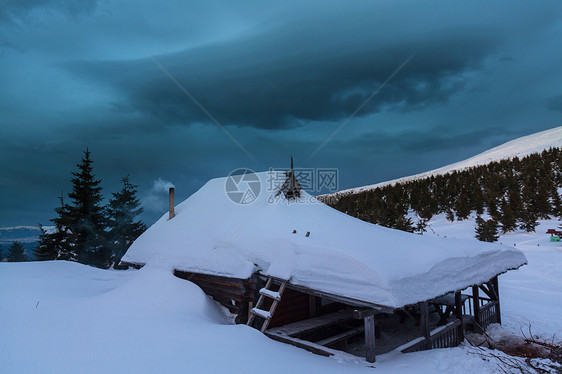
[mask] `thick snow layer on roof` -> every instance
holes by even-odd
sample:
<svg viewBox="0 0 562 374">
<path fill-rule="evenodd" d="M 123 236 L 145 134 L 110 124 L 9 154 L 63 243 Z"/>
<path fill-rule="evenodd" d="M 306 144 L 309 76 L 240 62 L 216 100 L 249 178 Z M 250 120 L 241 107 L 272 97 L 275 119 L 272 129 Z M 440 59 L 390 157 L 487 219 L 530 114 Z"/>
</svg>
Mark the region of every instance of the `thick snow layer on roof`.
<svg viewBox="0 0 562 374">
<path fill-rule="evenodd" d="M 122 259 L 127 262 L 143 264 L 152 263 L 186 271 L 248 279 L 256 271 L 280 277 L 290 277 L 290 283 L 337 295 L 390 307 L 399 307 L 421 301 L 488 280 L 498 274 L 526 263 L 526 257 L 517 249 L 489 243 L 416 235 L 367 223 L 328 207 L 303 191 L 299 200 L 271 202 L 275 191 L 268 191 L 267 173 L 259 173 L 261 192 L 253 203 L 242 205 L 232 202 L 225 192 L 226 178 L 212 179 L 194 194 L 176 207 L 176 216 L 169 221 L 167 213 L 136 240 Z"/>
</svg>

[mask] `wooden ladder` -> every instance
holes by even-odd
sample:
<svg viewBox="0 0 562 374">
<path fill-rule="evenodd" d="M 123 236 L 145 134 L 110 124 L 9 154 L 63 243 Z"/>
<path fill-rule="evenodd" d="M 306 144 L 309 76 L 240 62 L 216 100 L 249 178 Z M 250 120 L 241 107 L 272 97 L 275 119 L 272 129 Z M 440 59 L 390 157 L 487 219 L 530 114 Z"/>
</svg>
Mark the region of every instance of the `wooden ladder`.
<svg viewBox="0 0 562 374">
<path fill-rule="evenodd" d="M 281 299 L 283 293 L 288 282 L 287 280 L 280 280 L 281 282 L 279 289 L 276 291 L 271 290 L 271 286 L 273 285 L 273 277 L 269 276 L 266 283 L 265 287 L 259 290 L 260 296 L 255 307 L 250 310 L 250 316 L 247 323 L 248 326 L 251 326 L 254 321 L 255 317 L 259 317 L 264 319 L 263 323 L 260 330 L 261 332 L 265 332 L 276 309 Z M 268 311 L 261 309 L 264 303 L 266 297 L 273 299 L 271 307 Z"/>
</svg>

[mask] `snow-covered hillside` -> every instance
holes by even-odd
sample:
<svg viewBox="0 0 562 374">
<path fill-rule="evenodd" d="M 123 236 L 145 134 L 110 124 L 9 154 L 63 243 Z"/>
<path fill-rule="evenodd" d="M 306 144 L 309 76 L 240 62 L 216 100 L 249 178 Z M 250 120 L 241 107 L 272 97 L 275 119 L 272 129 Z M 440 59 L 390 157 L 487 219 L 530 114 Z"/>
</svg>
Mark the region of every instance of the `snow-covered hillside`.
<svg viewBox="0 0 562 374">
<path fill-rule="evenodd" d="M 149 265 L 138 271 L 120 271 L 102 270 L 74 263 L 58 262 L 0 263 L 0 371 L 8 373 L 154 373 L 171 372 L 210 373 L 254 373 L 266 371 L 270 373 L 339 373 L 372 372 L 372 368 L 363 358 L 342 354 L 328 358 L 315 355 L 301 349 L 271 340 L 256 330 L 244 325 L 230 325 L 218 306 L 194 284 L 175 277 L 169 270 Z M 562 334 L 562 275 L 558 264 L 562 263 L 562 244 L 550 242 L 544 232 L 547 228 L 559 226 L 559 221 L 542 221 L 535 234 L 521 232 L 503 235 L 499 241 L 523 251 L 530 261 L 528 265 L 500 277 L 500 292 L 504 328 L 517 334 L 530 323 L 535 333 L 545 337 Z M 379 356 L 373 365 L 379 373 L 499 373 L 497 360 L 482 358 L 475 349 L 465 344 L 459 347 L 405 354 L 394 352 Z M 430 230 L 427 234 L 474 240 L 472 220 L 451 223 L 438 215 L 430 223 Z"/>
<path fill-rule="evenodd" d="M 471 167 L 487 164 L 494 161 L 516 157 L 523 157 L 527 155 L 539 152 L 553 147 L 558 148 L 562 147 L 562 125 L 555 128 L 515 139 L 472 157 L 465 160 L 422 173 L 396 179 L 375 184 L 343 190 L 324 196 L 335 196 L 352 194 L 385 186 L 386 185 L 407 182 L 413 180 L 426 178 L 431 176 L 445 174 L 457 170 L 462 170 Z"/>
</svg>

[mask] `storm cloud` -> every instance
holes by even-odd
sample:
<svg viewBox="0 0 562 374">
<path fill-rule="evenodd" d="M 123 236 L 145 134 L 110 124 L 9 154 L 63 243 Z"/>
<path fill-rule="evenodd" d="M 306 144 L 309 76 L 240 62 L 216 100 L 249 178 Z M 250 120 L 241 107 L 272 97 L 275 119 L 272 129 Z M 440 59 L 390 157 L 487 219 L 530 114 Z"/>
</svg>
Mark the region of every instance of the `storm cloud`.
<svg viewBox="0 0 562 374">
<path fill-rule="evenodd" d="M 287 166 L 291 154 L 299 167 L 339 167 L 341 188 L 369 184 L 431 169 L 460 160 L 511 139 L 562 124 L 562 80 L 562 3 L 493 5 L 486 2 L 457 3 L 392 1 L 347 3 L 316 1 L 289 1 L 280 3 L 215 1 L 200 3 L 173 1 L 163 3 L 127 0 L 112 2 L 50 0 L 6 0 L 0 10 L 0 226 L 48 223 L 61 191 L 68 192 L 70 176 L 86 147 L 91 150 L 96 174 L 101 179 L 106 197 L 120 187 L 120 178 L 129 174 L 147 208 L 145 218 L 149 224 L 165 209 L 165 196 L 154 192 L 154 180 L 173 180 L 179 202 L 209 180 L 243 166 L 259 170 Z M 196 105 L 185 90 L 201 105 Z"/>
<path fill-rule="evenodd" d="M 301 126 L 303 121 L 338 121 L 350 115 L 371 95 L 404 60 L 413 55 L 412 59 L 375 99 L 367 103 L 359 115 L 363 116 L 378 112 L 384 107 L 401 111 L 418 109 L 437 102 L 446 102 L 448 98 L 464 88 L 466 78 L 462 75 L 480 67 L 484 59 L 492 53 L 497 42 L 494 37 L 484 38 L 467 31 L 454 36 L 440 35 L 428 40 L 397 40 L 390 44 L 380 41 L 376 33 L 358 36 L 361 40 L 348 43 L 345 34 L 326 35 L 331 45 L 300 45 L 287 55 L 288 43 L 299 38 L 301 30 L 293 28 L 282 39 L 276 37 L 282 30 L 272 29 L 263 34 L 228 41 L 157 57 L 158 61 L 191 93 L 212 113 L 216 113 L 224 124 L 253 127 L 272 130 Z M 86 76 L 94 82 L 104 82 L 123 94 L 124 100 L 115 104 L 118 109 L 144 112 L 159 118 L 166 124 L 187 124 L 208 121 L 200 109 L 191 103 L 149 57 L 141 60 L 110 62 L 70 62 L 67 67 L 81 77 Z"/>
</svg>

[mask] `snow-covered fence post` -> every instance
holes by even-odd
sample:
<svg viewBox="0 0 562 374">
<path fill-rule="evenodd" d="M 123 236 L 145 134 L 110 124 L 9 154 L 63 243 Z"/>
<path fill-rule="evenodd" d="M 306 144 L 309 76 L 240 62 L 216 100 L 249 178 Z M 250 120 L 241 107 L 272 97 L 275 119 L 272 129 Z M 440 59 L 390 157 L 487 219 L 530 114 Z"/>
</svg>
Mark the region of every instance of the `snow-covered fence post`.
<svg viewBox="0 0 562 374">
<path fill-rule="evenodd" d="M 175 206 L 174 199 L 175 191 L 174 187 L 170 187 L 169 190 L 169 219 L 170 219 L 174 218 L 175 214 Z"/>
</svg>

